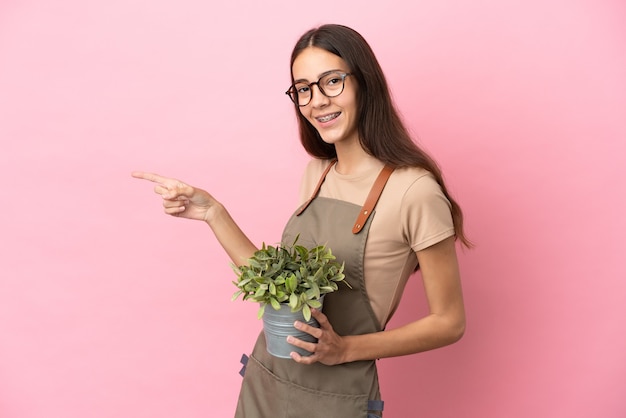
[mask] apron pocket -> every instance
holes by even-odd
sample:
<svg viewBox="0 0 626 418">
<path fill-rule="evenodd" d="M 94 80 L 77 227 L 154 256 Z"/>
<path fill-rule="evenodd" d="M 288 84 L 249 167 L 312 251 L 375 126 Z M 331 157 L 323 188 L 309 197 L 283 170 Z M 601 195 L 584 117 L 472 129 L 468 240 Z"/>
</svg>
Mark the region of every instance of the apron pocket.
<svg viewBox="0 0 626 418">
<path fill-rule="evenodd" d="M 368 418 L 368 394 L 357 395 L 328 392 L 310 389 L 290 382 L 277 376 L 259 362 L 254 356 L 250 356 L 248 361 L 237 408 L 236 417 L 247 418 L 317 418 L 321 417 L 328 418 Z"/>
</svg>

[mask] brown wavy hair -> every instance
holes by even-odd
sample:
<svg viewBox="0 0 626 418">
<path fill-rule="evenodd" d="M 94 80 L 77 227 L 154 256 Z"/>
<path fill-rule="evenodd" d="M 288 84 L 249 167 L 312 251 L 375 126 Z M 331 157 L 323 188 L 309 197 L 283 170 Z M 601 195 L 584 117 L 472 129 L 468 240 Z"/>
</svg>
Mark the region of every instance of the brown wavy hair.
<svg viewBox="0 0 626 418">
<path fill-rule="evenodd" d="M 342 58 L 348 64 L 352 78 L 358 82 L 357 94 L 358 132 L 361 145 L 366 152 L 383 162 L 397 168 L 404 167 L 420 167 L 432 173 L 450 203 L 456 238 L 460 240 L 467 248 L 472 246 L 463 229 L 463 215 L 460 207 L 447 190 L 441 170 L 435 160 L 417 145 L 402 122 L 391 97 L 385 76 L 370 46 L 358 32 L 346 26 L 334 24 L 327 24 L 308 31 L 300 37 L 293 50 L 291 57 L 291 69 L 295 60 L 303 50 L 309 47 L 318 47 Z M 318 132 L 299 111 L 295 105 L 301 143 L 308 154 L 315 158 L 326 159 L 337 158 L 335 145 L 324 142 Z"/>
</svg>

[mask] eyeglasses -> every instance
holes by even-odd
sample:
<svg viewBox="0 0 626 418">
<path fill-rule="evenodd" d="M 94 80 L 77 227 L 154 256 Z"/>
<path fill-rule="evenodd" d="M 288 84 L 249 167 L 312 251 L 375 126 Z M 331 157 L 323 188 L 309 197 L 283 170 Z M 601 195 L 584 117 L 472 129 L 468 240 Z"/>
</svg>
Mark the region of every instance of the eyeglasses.
<svg viewBox="0 0 626 418">
<path fill-rule="evenodd" d="M 330 98 L 338 96 L 343 92 L 345 83 L 345 78 L 351 75 L 350 73 L 344 73 L 333 71 L 321 76 L 318 81 L 310 83 L 298 82 L 294 84 L 285 92 L 296 105 L 302 107 L 308 105 L 312 98 L 312 86 L 317 85 L 321 93 L 325 96 Z"/>
</svg>

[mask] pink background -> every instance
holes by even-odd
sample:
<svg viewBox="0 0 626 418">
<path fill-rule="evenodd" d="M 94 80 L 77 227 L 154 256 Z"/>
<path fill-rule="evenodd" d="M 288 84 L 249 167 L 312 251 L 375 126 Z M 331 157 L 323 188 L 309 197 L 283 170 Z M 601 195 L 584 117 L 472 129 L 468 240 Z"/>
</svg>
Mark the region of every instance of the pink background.
<svg viewBox="0 0 626 418">
<path fill-rule="evenodd" d="M 252 304 L 231 301 L 233 275 L 227 258 L 205 225 L 164 216 L 149 184 L 130 178 L 131 170 L 151 170 L 207 188 L 226 204 L 255 242 L 277 242 L 282 226 L 296 204 L 296 189 L 306 156 L 299 146 L 292 107 L 284 93 L 289 83 L 289 53 L 299 34 L 317 24 L 334 21 L 354 27 L 370 41 L 385 70 L 402 113 L 413 132 L 442 165 L 449 185 L 465 209 L 468 231 L 477 249 L 460 252 L 468 319 L 467 335 L 457 345 L 418 355 L 379 362 L 387 418 L 428 417 L 524 418 L 531 417 L 626 417 L 626 269 L 624 264 L 626 115 L 626 5 L 622 0 L 458 1 L 453 0 L 313 3 L 274 0 L 240 2 L 107 0 L 93 1 L 4 0 L 0 5 L 0 191 L 0 414 L 2 418 L 232 417 L 240 382 L 238 359 L 249 350 L 260 328 Z M 391 327 L 410 320 L 426 310 L 419 280 L 413 279 Z"/>
</svg>

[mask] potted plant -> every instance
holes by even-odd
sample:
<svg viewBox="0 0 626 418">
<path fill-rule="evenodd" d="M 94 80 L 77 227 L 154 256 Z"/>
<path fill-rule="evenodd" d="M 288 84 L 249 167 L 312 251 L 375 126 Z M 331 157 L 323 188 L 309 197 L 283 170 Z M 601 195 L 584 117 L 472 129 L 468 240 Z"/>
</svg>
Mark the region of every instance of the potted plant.
<svg viewBox="0 0 626 418">
<path fill-rule="evenodd" d="M 249 300 L 260 304 L 257 316 L 263 319 L 268 351 L 275 356 L 289 358 L 289 351 L 297 351 L 304 355 L 311 354 L 287 343 L 285 338 L 290 335 L 309 341 L 316 341 L 308 334 L 297 330 L 292 326 L 296 319 L 314 326 L 320 326 L 311 316 L 311 308 L 322 309 L 324 295 L 338 290 L 338 283 L 343 282 L 349 287 L 344 275 L 344 264 L 337 261 L 330 248 L 323 244 L 310 248 L 297 244 L 298 236 L 292 245 L 281 245 L 274 246 L 263 244 L 261 249 L 255 252 L 246 264 L 239 266 L 231 265 L 238 278 L 233 282 L 238 289 L 233 296 L 234 301 L 241 295 L 244 301 Z M 267 310 L 268 304 L 272 309 Z"/>
</svg>

